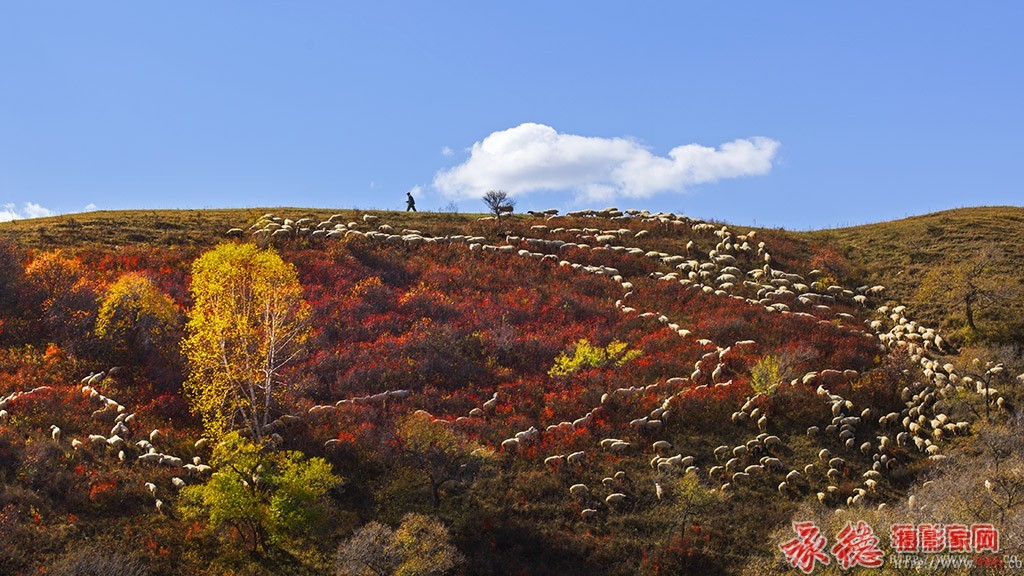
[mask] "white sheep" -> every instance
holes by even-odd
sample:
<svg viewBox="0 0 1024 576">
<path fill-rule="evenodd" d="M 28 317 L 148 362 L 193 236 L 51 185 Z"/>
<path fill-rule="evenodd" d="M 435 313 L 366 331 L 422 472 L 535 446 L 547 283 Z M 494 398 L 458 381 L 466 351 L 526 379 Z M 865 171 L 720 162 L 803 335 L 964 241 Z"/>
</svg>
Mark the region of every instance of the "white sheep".
<svg viewBox="0 0 1024 576">
<path fill-rule="evenodd" d="M 624 493 L 613 493 L 608 495 L 605 499 L 606 504 L 611 505 L 616 505 L 621 503 L 625 501 L 627 497 Z"/>
<path fill-rule="evenodd" d="M 173 467 L 182 467 L 183 463 L 182 459 L 175 457 L 167 455 L 161 455 L 159 463 L 163 465 L 167 465 Z"/>
<path fill-rule="evenodd" d="M 558 470 L 564 465 L 565 461 L 565 456 L 560 454 L 556 455 L 550 456 L 544 459 L 544 464 L 553 470 Z"/>
</svg>

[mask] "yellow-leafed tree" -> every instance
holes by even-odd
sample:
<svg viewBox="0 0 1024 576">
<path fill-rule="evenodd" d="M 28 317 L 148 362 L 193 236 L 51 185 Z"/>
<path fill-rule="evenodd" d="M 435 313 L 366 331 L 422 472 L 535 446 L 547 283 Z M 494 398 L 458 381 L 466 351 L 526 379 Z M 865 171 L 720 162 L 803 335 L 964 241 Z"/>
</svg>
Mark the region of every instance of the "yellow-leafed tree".
<svg viewBox="0 0 1024 576">
<path fill-rule="evenodd" d="M 95 332 L 97 336 L 110 342 L 118 360 L 125 359 L 131 360 L 144 358 L 156 349 L 162 348 L 169 335 L 174 332 L 180 317 L 174 301 L 166 294 L 162 292 L 146 277 L 138 273 L 130 272 L 122 276 L 107 289 L 98 311 Z"/>
<path fill-rule="evenodd" d="M 309 307 L 304 300 L 295 267 L 285 261 L 272 249 L 262 250 L 251 244 L 223 244 L 199 257 L 193 264 L 190 290 L 193 300 L 182 348 L 188 362 L 189 374 L 184 387 L 193 409 L 201 415 L 208 435 L 218 439 L 232 429 L 243 427 L 258 443 L 263 437 L 265 427 L 279 410 L 288 385 L 282 378 L 282 370 L 301 353 L 308 334 Z"/>
</svg>

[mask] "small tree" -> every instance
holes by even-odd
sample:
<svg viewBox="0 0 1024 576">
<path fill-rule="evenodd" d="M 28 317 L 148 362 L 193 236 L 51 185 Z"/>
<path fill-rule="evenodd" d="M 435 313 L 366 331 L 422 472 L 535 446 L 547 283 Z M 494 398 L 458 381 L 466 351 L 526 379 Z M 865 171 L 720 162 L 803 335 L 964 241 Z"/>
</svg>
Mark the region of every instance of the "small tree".
<svg viewBox="0 0 1024 576">
<path fill-rule="evenodd" d="M 261 250 L 251 244 L 222 244 L 193 262 L 191 293 L 194 301 L 187 326 L 188 337 L 181 344 L 191 372 L 184 387 L 192 406 L 202 417 L 207 434 L 217 439 L 239 424 L 246 427 L 252 438 L 260 442 L 273 411 L 277 409 L 288 384 L 281 376 L 282 369 L 299 355 L 308 336 L 309 308 L 302 297 L 302 289 L 294 266 L 284 262 L 273 249 Z"/>
<path fill-rule="evenodd" d="M 182 514 L 187 519 L 207 518 L 212 529 L 230 528 L 242 539 L 251 553 L 267 549 L 269 543 L 281 544 L 308 536 L 326 515 L 325 494 L 338 482 L 328 463 L 321 458 L 305 459 L 301 453 L 292 451 L 274 451 L 253 443 L 232 431 L 215 447 L 211 463 L 217 471 L 206 484 L 189 486 L 182 490 Z"/>
<path fill-rule="evenodd" d="M 338 546 L 335 558 L 335 576 L 381 576 L 393 574 L 401 559 L 399 551 L 394 544 L 394 531 L 386 525 L 374 521 L 366 524 L 354 532 L 350 538 Z"/>
<path fill-rule="evenodd" d="M 503 214 L 510 214 L 514 210 L 515 202 L 505 191 L 497 190 L 490 190 L 483 196 L 483 200 L 487 206 L 490 212 L 500 219 Z"/>
<path fill-rule="evenodd" d="M 434 423 L 429 416 L 414 414 L 405 419 L 399 426 L 397 432 L 402 441 L 404 454 L 423 472 L 429 485 L 432 505 L 436 509 L 440 507 L 441 499 L 441 491 L 445 484 L 456 480 L 474 471 L 479 463 L 473 452 L 479 446 L 469 441 L 459 433 L 447 427 Z"/>
<path fill-rule="evenodd" d="M 49 330 L 53 339 L 71 349 L 81 342 L 91 333 L 95 320 L 98 288 L 89 277 L 87 269 L 77 257 L 67 255 L 60 250 L 39 253 L 26 268 L 26 275 L 30 288 L 34 293 L 34 304 L 40 307 L 42 324 Z"/>
<path fill-rule="evenodd" d="M 450 542 L 450 537 L 444 525 L 435 518 L 413 513 L 403 516 L 401 525 L 395 530 L 377 522 L 370 522 L 358 530 L 337 549 L 335 564 L 335 576 L 442 576 L 449 573 L 464 562 L 464 557 Z"/>
<path fill-rule="evenodd" d="M 614 340 L 605 347 L 595 346 L 584 338 L 576 342 L 573 354 L 562 352 L 555 359 L 554 364 L 548 372 L 552 377 L 569 376 L 581 370 L 594 369 L 602 369 L 614 366 L 618 367 L 642 355 L 641 350 L 629 350 L 627 344 L 618 340 Z"/>
<path fill-rule="evenodd" d="M 771 394 L 777 389 L 782 380 L 782 369 L 780 363 L 779 357 L 775 355 L 766 355 L 759 360 L 755 365 L 751 367 L 751 386 L 754 391 L 759 394 Z"/>
<path fill-rule="evenodd" d="M 100 338 L 110 343 L 112 350 L 119 361 L 125 360 L 131 363 L 143 360 L 164 346 L 178 323 L 178 311 L 173 300 L 155 287 L 149 279 L 137 273 L 129 273 L 122 276 L 106 290 L 97 315 L 95 334 Z"/>
<path fill-rule="evenodd" d="M 981 251 L 972 257 L 932 269 L 921 282 L 915 298 L 919 305 L 937 307 L 943 310 L 958 309 L 962 312 L 968 333 L 968 339 L 973 339 L 982 332 L 978 325 L 979 316 L 989 320 L 989 332 L 994 334 L 1013 323 L 1011 303 L 1021 296 L 1020 282 L 997 268 L 1002 257 L 997 249 L 991 248 Z"/>
</svg>

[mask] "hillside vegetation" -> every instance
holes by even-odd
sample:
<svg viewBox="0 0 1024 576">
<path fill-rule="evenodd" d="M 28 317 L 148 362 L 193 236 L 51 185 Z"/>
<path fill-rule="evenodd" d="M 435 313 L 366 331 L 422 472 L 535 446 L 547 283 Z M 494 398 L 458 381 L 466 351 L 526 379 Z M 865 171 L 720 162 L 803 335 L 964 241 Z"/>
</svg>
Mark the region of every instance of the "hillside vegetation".
<svg viewBox="0 0 1024 576">
<path fill-rule="evenodd" d="M 893 299 L 915 305 L 917 316 L 931 325 L 941 326 L 951 332 L 962 331 L 965 321 L 962 307 L 948 307 L 934 293 L 921 293 L 922 282 L 930 276 L 943 275 L 948 270 L 987 259 L 991 264 L 983 269 L 983 274 L 998 279 L 999 289 L 1009 294 L 985 316 L 997 326 L 988 326 L 989 337 L 1006 342 L 1024 340 L 1024 299 L 1020 291 L 1024 277 L 1024 208 L 1003 206 L 956 209 L 893 221 L 854 227 L 793 234 L 798 239 L 833 247 L 857 266 L 866 280 L 886 284 Z"/>
<path fill-rule="evenodd" d="M 103 574 L 791 574 L 779 545 L 793 538 L 792 521 L 814 520 L 832 544 L 846 521 L 868 521 L 887 560 L 895 557 L 888 533 L 892 524 L 990 525 L 1001 532 L 997 554 L 1024 554 L 1024 452 L 1019 404 L 1024 368 L 1018 334 L 1021 271 L 1006 263 L 1020 256 L 1020 209 L 971 209 L 851 229 L 801 233 L 740 228 L 668 214 L 603 210 L 550 218 L 520 214 L 498 220 L 464 214 L 272 208 L 198 211 L 98 212 L 0 224 L 0 566 L 9 573 Z M 966 330 L 955 306 L 937 306 L 951 270 L 983 253 L 997 283 L 979 285 L 1005 307 L 979 309 L 974 330 Z M 292 334 L 286 360 L 259 364 L 262 313 L 283 304 L 271 296 L 286 290 L 290 309 L 273 310 Z M 231 262 L 229 255 L 270 266 L 248 275 L 199 263 Z M 238 381 L 270 421 L 266 426 L 246 398 L 231 400 Z M 835 560 L 818 573 L 841 573 Z M 258 288 L 272 274 L 278 288 Z"/>
</svg>

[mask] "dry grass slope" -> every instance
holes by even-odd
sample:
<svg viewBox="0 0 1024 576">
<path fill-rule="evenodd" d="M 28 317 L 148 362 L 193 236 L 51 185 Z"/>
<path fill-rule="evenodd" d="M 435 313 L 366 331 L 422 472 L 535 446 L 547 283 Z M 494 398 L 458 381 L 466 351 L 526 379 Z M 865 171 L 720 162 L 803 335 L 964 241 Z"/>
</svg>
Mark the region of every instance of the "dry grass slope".
<svg viewBox="0 0 1024 576">
<path fill-rule="evenodd" d="M 0 237 L 28 249 L 85 248 L 92 246 L 115 246 L 133 244 L 151 244 L 169 246 L 213 245 L 225 238 L 225 232 L 232 227 L 247 227 L 264 214 L 271 213 L 295 219 L 305 217 L 323 220 L 333 214 L 342 214 L 348 220 L 358 220 L 363 213 L 383 214 L 379 212 L 350 210 L 278 207 L 270 208 L 209 209 L 205 210 L 150 210 L 98 211 L 0 223 Z M 428 212 L 407 213 L 403 212 L 387 212 L 387 221 L 413 228 L 420 226 L 443 234 L 449 226 L 454 230 L 460 230 L 481 215 Z"/>
<path fill-rule="evenodd" d="M 993 250 L 997 256 L 993 271 L 1015 278 L 1019 286 L 1024 278 L 1024 207 L 976 207 L 945 211 L 875 224 L 794 234 L 796 238 L 833 247 L 867 270 L 871 281 L 888 286 L 887 296 L 900 302 L 912 303 L 922 279 L 936 268 L 947 267 L 975 257 L 987 250 Z M 949 318 L 952 311 L 921 305 L 915 314 L 928 325 L 940 325 Z M 1019 299 L 1011 304 L 1018 318 L 1024 317 L 1024 302 Z"/>
</svg>

